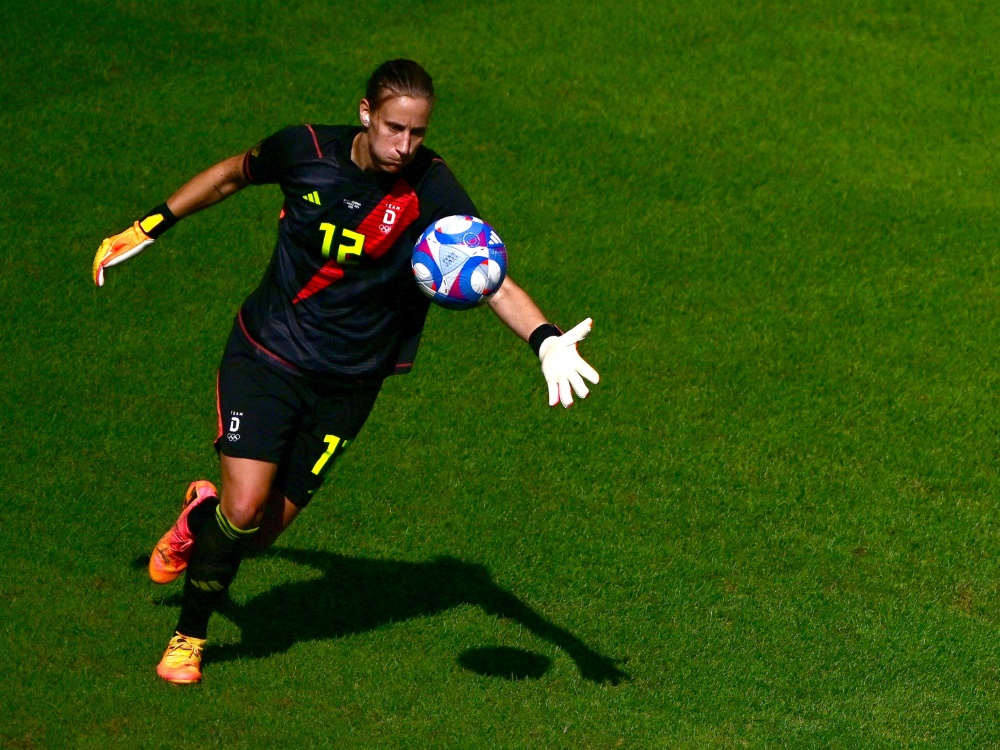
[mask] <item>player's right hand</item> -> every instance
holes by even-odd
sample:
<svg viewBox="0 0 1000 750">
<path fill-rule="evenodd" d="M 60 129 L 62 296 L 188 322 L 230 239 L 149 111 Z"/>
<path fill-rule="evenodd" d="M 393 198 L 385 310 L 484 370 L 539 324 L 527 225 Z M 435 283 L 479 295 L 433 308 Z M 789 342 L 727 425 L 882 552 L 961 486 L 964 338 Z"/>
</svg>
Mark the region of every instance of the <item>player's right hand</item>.
<svg viewBox="0 0 1000 750">
<path fill-rule="evenodd" d="M 137 220 L 132 227 L 103 241 L 98 250 L 93 263 L 93 274 L 94 282 L 100 287 L 104 285 L 104 269 L 128 259 L 139 253 L 154 241 L 142 229 Z"/>
</svg>

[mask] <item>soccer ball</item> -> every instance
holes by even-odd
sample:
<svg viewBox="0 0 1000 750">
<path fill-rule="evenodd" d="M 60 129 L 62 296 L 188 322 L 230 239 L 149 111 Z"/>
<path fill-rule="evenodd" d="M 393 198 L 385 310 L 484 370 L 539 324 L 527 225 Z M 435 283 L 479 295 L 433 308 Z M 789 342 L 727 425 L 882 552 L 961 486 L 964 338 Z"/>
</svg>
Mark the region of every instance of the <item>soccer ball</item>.
<svg viewBox="0 0 1000 750">
<path fill-rule="evenodd" d="M 414 247 L 411 264 L 416 281 L 421 291 L 437 304 L 452 309 L 465 309 L 473 307 L 489 297 L 499 289 L 506 275 L 507 257 L 505 246 L 492 227 L 476 217 L 456 215 L 440 219 L 425 230 Z"/>
</svg>

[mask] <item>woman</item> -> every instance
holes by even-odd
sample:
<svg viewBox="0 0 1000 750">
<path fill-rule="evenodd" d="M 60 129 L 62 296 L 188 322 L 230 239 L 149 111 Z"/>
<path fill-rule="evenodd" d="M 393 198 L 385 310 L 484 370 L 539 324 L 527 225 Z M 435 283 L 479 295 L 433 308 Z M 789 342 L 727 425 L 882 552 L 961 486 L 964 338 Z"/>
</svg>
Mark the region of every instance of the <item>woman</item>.
<svg viewBox="0 0 1000 750">
<path fill-rule="evenodd" d="M 275 253 L 261 283 L 241 306 L 223 356 L 218 378 L 218 449 L 221 467 L 221 494 L 205 479 L 190 484 L 179 519 L 155 547 L 148 566 L 156 583 L 168 583 L 187 570 L 179 624 L 156 671 L 164 680 L 182 684 L 199 682 L 208 621 L 236 574 L 244 547 L 264 548 L 270 545 L 306 506 L 333 462 L 363 426 L 386 376 L 410 370 L 430 302 L 417 289 L 409 265 L 412 248 L 422 231 L 437 219 L 456 214 L 480 214 L 440 157 L 422 145 L 434 103 L 433 81 L 419 64 L 405 59 L 382 64 L 371 76 L 359 108 L 361 127 L 304 125 L 285 128 L 251 148 L 200 173 L 129 229 L 103 242 L 93 264 L 94 281 L 103 286 L 105 269 L 137 254 L 182 218 L 213 205 L 252 184 L 277 183 L 284 194 Z M 575 344 L 591 330 L 589 318 L 565 335 L 548 322 L 529 296 L 508 277 L 488 303 L 495 314 L 539 354 L 551 404 L 572 405 L 572 390 L 581 398 L 589 393 L 583 377 L 596 384 L 599 375 L 578 355 Z"/>
</svg>

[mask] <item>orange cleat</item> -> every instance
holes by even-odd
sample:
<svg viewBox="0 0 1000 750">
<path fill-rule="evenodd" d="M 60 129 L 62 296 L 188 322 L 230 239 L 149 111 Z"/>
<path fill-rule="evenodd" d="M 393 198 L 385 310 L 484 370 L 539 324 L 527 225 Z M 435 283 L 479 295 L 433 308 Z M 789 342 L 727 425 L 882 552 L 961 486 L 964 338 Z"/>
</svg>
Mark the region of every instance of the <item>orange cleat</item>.
<svg viewBox="0 0 1000 750">
<path fill-rule="evenodd" d="M 180 515 L 172 527 L 157 543 L 151 555 L 148 568 L 150 577 L 155 583 L 164 584 L 172 582 L 186 569 L 193 549 L 194 537 L 191 533 L 188 524 L 188 517 L 192 509 L 208 499 L 217 497 L 218 493 L 215 486 L 207 480 L 196 480 L 190 484 L 186 492 Z"/>
<path fill-rule="evenodd" d="M 194 684 L 200 682 L 202 677 L 201 668 L 202 653 L 206 640 L 187 636 L 175 631 L 162 658 L 157 667 L 157 673 L 159 677 L 173 684 Z"/>
</svg>

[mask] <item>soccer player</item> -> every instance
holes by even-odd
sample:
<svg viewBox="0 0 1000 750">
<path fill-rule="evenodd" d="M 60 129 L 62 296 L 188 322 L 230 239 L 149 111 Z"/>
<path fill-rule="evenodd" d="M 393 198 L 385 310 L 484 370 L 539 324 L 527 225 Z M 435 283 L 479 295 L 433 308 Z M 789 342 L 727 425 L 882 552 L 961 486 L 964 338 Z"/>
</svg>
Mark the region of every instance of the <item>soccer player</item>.
<svg viewBox="0 0 1000 750">
<path fill-rule="evenodd" d="M 417 238 L 435 220 L 457 214 L 479 216 L 478 210 L 440 157 L 422 145 L 435 101 L 432 80 L 420 65 L 410 60 L 390 60 L 375 69 L 359 107 L 361 127 L 308 125 L 288 127 L 197 175 L 130 228 L 102 242 L 92 266 L 95 284 L 102 286 L 106 269 L 137 254 L 183 218 L 219 202 L 250 185 L 277 183 L 284 196 L 274 254 L 262 281 L 239 309 L 220 365 L 217 384 L 218 429 L 215 444 L 220 457 L 221 495 L 209 480 L 197 480 L 189 485 L 178 520 L 156 545 L 148 564 L 154 582 L 169 583 L 186 571 L 179 622 L 156 671 L 162 679 L 179 684 L 199 683 L 208 623 L 238 571 L 244 548 L 267 548 L 309 502 L 338 456 L 354 440 L 369 414 L 385 377 L 410 370 L 430 303 L 411 277 L 410 256 Z M 531 297 L 508 276 L 488 304 L 497 317 L 530 345 L 540 359 L 552 406 L 588 396 L 585 379 L 597 384 L 599 374 L 578 355 L 576 344 L 590 332 L 589 318 L 565 334 L 548 322 Z"/>
</svg>

